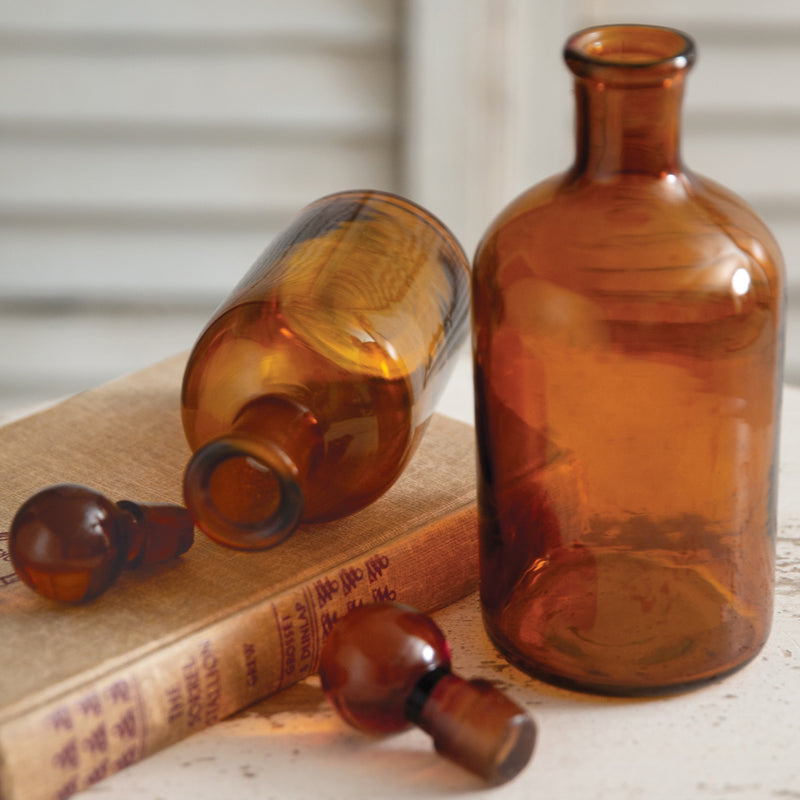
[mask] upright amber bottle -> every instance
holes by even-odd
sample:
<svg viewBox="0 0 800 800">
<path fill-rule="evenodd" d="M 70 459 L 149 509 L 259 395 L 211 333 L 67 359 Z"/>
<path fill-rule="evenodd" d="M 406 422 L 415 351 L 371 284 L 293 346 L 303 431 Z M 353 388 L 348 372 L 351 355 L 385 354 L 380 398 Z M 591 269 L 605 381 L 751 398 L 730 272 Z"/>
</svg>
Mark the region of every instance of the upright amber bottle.
<svg viewBox="0 0 800 800">
<path fill-rule="evenodd" d="M 683 167 L 679 152 L 679 113 L 686 74 L 694 59 L 693 42 L 679 31 L 641 26 L 615 26 L 584 30 L 567 41 L 564 58 L 574 75 L 577 112 L 577 157 L 571 169 L 527 191 L 500 214 L 479 245 L 473 275 L 474 356 L 479 464 L 481 595 L 487 629 L 499 647 L 518 665 L 545 678 L 590 690 L 624 694 L 654 691 L 705 679 L 741 666 L 756 654 L 768 635 L 772 610 L 780 395 L 782 375 L 783 269 L 779 250 L 763 224 L 734 194 Z"/>
<path fill-rule="evenodd" d="M 184 483 L 186 504 L 201 529 L 218 541 L 236 548 L 257 549 L 273 546 L 289 535 L 300 521 L 326 521 L 358 510 L 381 495 L 399 475 L 417 445 L 452 366 L 451 353 L 467 336 L 469 311 L 469 264 L 460 246 L 443 224 L 412 202 L 383 192 L 344 192 L 321 199 L 303 209 L 266 250 L 201 333 L 185 370 L 182 398 L 183 427 L 194 454 L 187 467 Z"/>
</svg>

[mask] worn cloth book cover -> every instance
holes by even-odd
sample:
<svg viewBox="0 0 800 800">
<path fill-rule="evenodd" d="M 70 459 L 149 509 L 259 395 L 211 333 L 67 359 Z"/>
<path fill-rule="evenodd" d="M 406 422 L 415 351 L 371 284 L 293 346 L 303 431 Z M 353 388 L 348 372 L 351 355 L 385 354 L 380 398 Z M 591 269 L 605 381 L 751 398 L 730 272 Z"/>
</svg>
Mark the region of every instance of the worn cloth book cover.
<svg viewBox="0 0 800 800">
<path fill-rule="evenodd" d="M 182 557 L 158 565 L 125 572 L 105 594 L 84 606 L 63 606 L 38 596 L 16 579 L 6 555 L 0 565 L 0 633 L 5 649 L 0 676 L 0 796 L 6 800 L 64 797 L 314 672 L 327 629 L 350 607 L 365 602 L 393 599 L 430 611 L 454 601 L 477 587 L 477 538 L 473 431 L 470 426 L 435 414 L 417 451 L 395 486 L 371 506 L 340 521 L 300 527 L 285 543 L 264 552 L 240 552 L 221 547 L 197 531 L 193 547 Z M 182 473 L 189 456 L 180 421 L 179 394 L 185 356 L 181 355 L 0 428 L 0 531 L 7 531 L 16 509 L 34 492 L 56 482 L 84 483 L 116 500 L 181 503 Z"/>
</svg>

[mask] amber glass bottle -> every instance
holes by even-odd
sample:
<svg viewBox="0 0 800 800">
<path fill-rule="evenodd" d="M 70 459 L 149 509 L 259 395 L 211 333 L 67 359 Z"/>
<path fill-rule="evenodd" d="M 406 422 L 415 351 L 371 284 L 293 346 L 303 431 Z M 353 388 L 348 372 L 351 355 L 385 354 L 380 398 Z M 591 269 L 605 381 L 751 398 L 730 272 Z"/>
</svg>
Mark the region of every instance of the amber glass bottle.
<svg viewBox="0 0 800 800">
<path fill-rule="evenodd" d="M 783 269 L 779 250 L 766 228 L 738 197 L 684 167 L 679 156 L 679 113 L 686 74 L 694 59 L 693 41 L 676 30 L 615 25 L 582 31 L 567 41 L 565 59 L 574 76 L 577 113 L 577 157 L 571 169 L 527 191 L 499 215 L 479 245 L 473 276 L 474 355 L 479 463 L 481 594 L 487 631 L 511 660 L 541 677 L 595 691 L 627 694 L 659 690 L 705 679 L 740 666 L 756 654 L 768 635 L 772 609 L 779 411 L 782 374 Z"/>
<path fill-rule="evenodd" d="M 194 347 L 184 375 L 182 403 L 184 429 L 193 453 L 184 481 L 186 503 L 201 529 L 221 543 L 244 549 L 261 549 L 280 542 L 302 521 L 325 521 L 354 512 L 380 496 L 399 475 L 416 447 L 452 367 L 451 353 L 466 337 L 469 320 L 469 265 L 462 249 L 445 226 L 417 205 L 394 195 L 368 191 L 339 193 L 319 200 L 304 209 L 275 240 L 216 313 Z"/>
</svg>

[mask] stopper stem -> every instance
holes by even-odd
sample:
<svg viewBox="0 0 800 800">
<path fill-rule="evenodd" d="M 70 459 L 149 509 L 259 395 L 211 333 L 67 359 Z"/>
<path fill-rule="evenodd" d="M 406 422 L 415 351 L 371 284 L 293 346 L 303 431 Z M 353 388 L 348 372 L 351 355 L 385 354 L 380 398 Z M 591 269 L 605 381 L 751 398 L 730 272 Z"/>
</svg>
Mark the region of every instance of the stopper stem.
<svg viewBox="0 0 800 800">
<path fill-rule="evenodd" d="M 514 778 L 527 764 L 533 752 L 536 736 L 535 724 L 527 712 L 487 681 L 478 679 L 466 681 L 450 672 L 439 677 L 434 683 L 416 721 L 419 726 L 431 735 L 436 749 L 439 753 L 492 784 L 501 784 Z"/>
<path fill-rule="evenodd" d="M 180 506 L 171 504 L 140 504 L 124 500 L 117 503 L 118 508 L 129 513 L 128 520 L 129 549 L 126 567 L 131 569 L 144 565 L 158 563 L 183 554 L 192 546 L 194 538 L 194 522 L 188 510 Z"/>
</svg>

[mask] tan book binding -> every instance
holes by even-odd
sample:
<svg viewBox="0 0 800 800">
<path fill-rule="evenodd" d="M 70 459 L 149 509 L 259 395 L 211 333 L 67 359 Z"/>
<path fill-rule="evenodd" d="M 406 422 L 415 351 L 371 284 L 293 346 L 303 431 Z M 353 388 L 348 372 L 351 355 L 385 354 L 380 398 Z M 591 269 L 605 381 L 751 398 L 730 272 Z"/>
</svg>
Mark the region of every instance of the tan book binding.
<svg viewBox="0 0 800 800">
<path fill-rule="evenodd" d="M 0 635 L 4 644 L 4 663 L 0 675 L 0 796 L 5 800 L 34 800 L 63 797 L 314 672 L 326 629 L 353 604 L 393 598 L 429 612 L 474 591 L 478 583 L 473 428 L 435 414 L 417 452 L 398 482 L 377 503 L 341 521 L 304 526 L 276 549 L 256 553 L 227 550 L 199 533 L 187 554 L 161 565 L 125 572 L 108 592 L 86 606 L 61 606 L 38 596 L 15 579 L 8 560 L 0 561 Z M 181 503 L 181 476 L 189 454 L 180 423 L 179 390 L 185 358 L 181 355 L 0 428 L 0 530 L 6 531 L 19 504 L 40 488 L 58 482 L 84 483 L 117 500 Z"/>
</svg>

